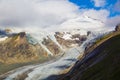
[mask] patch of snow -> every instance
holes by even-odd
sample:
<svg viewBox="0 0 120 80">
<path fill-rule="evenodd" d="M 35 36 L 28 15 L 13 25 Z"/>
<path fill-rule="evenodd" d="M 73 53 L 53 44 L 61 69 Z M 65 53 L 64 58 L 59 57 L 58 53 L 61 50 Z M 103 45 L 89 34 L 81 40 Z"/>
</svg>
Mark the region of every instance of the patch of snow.
<svg viewBox="0 0 120 80">
<path fill-rule="evenodd" d="M 30 34 L 26 34 L 28 35 L 26 36 L 29 43 L 35 45 L 38 43 L 36 39 L 34 39 Z"/>
<path fill-rule="evenodd" d="M 87 33 L 88 31 L 80 29 L 74 29 L 72 30 L 68 30 L 61 32 L 63 33 L 63 37 L 62 38 L 66 40 L 80 40 L 78 38 L 74 39 L 72 39 L 72 35 L 79 34 L 82 36 L 83 35 L 87 35 Z"/>
<path fill-rule="evenodd" d="M 71 44 L 73 45 L 69 45 L 72 47 L 78 46 L 78 44 Z"/>
<path fill-rule="evenodd" d="M 44 38 L 47 38 L 47 34 L 44 32 L 45 33 L 40 32 L 39 33 L 35 33 L 31 34 L 30 35 L 34 37 L 38 42 L 45 51 L 47 51 L 48 54 L 53 55 L 53 53 L 51 53 L 49 49 L 44 45 L 42 43 Z"/>
<path fill-rule="evenodd" d="M 0 38 L 0 41 L 3 41 L 7 39 L 8 37 L 7 36 L 5 37 Z"/>
<path fill-rule="evenodd" d="M 52 32 L 49 36 L 50 39 L 62 49 L 60 50 L 63 50 L 62 46 L 59 44 L 55 37 L 53 33 Z"/>
<path fill-rule="evenodd" d="M 66 40 L 71 40 L 72 35 L 70 34 L 64 34 L 62 38 Z"/>
<path fill-rule="evenodd" d="M 62 51 L 62 47 L 61 46 L 57 41 L 53 33 L 49 33 L 45 31 L 38 31 L 40 32 L 33 33 L 29 33 L 41 46 L 43 49 L 47 51 L 47 53 L 53 56 L 53 53 L 41 42 L 45 41 L 43 40 L 46 39 L 50 38 L 55 44 L 59 46 L 59 49 L 60 47 Z"/>
<path fill-rule="evenodd" d="M 60 27 L 61 31 L 65 30 L 64 31 L 68 30 L 79 29 L 89 31 L 93 31 L 91 32 L 97 31 L 95 32 L 105 31 L 106 29 L 106 32 L 112 29 L 109 29 L 111 28 L 106 27 L 104 22 L 96 19 L 91 18 L 87 16 L 83 16 L 83 15 L 76 18 L 72 19 L 70 19 L 64 22 L 60 25 L 57 25 Z M 82 33 L 81 31 L 82 35 L 84 33 L 86 34 L 87 33 L 83 31 Z"/>
</svg>

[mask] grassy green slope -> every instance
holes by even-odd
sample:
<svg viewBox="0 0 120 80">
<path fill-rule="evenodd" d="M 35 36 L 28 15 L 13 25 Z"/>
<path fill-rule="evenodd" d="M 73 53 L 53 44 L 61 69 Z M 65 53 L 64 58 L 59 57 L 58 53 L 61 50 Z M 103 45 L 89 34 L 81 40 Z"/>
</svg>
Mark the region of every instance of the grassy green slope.
<svg viewBox="0 0 120 80">
<path fill-rule="evenodd" d="M 85 71 L 83 73 L 83 75 L 82 75 L 80 80 L 120 80 L 120 35 L 118 35 L 112 38 L 108 41 L 108 44 L 104 45 L 104 49 L 102 51 L 101 50 L 99 54 L 105 54 L 106 51 L 107 53 L 107 54 L 104 59 L 96 64 L 89 68 Z"/>
<path fill-rule="evenodd" d="M 111 37 L 106 39 L 107 40 L 100 40 L 103 42 L 101 43 L 95 47 L 94 46 L 88 50 L 89 53 L 85 55 L 83 59 L 75 64 L 73 68 L 64 76 L 59 80 L 120 80 L 120 34 L 112 33 L 116 35 L 111 35 Z"/>
</svg>

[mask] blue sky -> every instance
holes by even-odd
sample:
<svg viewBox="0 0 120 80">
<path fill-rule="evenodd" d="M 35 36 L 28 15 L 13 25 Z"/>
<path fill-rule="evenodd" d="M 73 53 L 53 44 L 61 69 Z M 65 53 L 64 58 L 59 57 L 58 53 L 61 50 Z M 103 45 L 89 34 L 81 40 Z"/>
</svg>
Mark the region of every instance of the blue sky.
<svg viewBox="0 0 120 80">
<path fill-rule="evenodd" d="M 120 0 L 68 0 L 71 2 L 81 7 L 79 8 L 82 9 L 93 9 L 98 10 L 105 9 L 109 11 L 110 13 L 110 15 L 108 16 L 113 17 L 119 15 L 120 15 L 120 10 L 118 11 L 115 10 L 114 7 L 115 9 L 115 4 L 118 2 L 120 2 Z M 95 6 L 95 2 L 93 1 L 99 1 L 97 2 L 101 1 L 105 1 L 104 4 L 104 5 L 97 7 L 99 6 Z"/>
</svg>

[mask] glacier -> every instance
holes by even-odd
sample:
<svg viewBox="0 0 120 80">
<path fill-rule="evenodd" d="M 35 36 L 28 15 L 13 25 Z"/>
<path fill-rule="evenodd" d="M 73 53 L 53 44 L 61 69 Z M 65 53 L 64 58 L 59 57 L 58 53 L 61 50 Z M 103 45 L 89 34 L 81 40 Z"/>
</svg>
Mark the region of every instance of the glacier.
<svg viewBox="0 0 120 80">
<path fill-rule="evenodd" d="M 76 62 L 79 55 L 83 55 L 82 53 L 89 42 L 90 42 L 96 38 L 96 37 L 95 35 L 91 35 L 87 37 L 89 38 L 84 42 L 83 43 L 80 47 L 71 48 L 71 49 L 65 51 L 65 53 L 60 59 L 51 61 L 41 64 L 35 65 L 31 65 L 27 66 L 11 71 L 8 75 L 6 79 L 3 80 L 15 80 L 13 79 L 19 75 L 22 75 L 23 73 L 32 69 L 32 71 L 27 74 L 28 76 L 28 77 L 24 79 L 26 80 L 46 80 L 46 78 L 48 78 L 50 76 L 54 75 L 58 75 L 63 71 L 69 67 L 75 64 L 75 62 Z M 48 79 L 51 80 L 55 80 L 55 76 L 54 78 Z"/>
</svg>

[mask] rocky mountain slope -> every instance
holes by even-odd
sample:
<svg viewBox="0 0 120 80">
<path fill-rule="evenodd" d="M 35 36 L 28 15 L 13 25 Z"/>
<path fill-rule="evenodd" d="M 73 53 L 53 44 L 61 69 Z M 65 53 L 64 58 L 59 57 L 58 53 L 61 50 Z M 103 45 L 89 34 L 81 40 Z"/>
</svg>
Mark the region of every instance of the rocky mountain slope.
<svg viewBox="0 0 120 80">
<path fill-rule="evenodd" d="M 3 70 L 0 70 L 0 74 L 5 72 L 8 71 L 6 65 L 11 66 L 9 65 L 13 65 L 13 67 L 9 69 L 13 69 L 14 65 L 20 63 L 20 65 L 24 63 L 26 64 L 29 63 L 37 62 L 41 61 L 40 62 L 48 59 L 51 58 L 63 55 L 65 50 L 70 48 L 79 46 L 87 39 L 87 35 L 81 35 L 78 31 L 78 33 L 71 34 L 71 32 L 69 32 L 70 34 L 69 39 L 67 39 L 62 36 L 59 35 L 61 34 L 57 34 L 57 32 L 50 34 L 46 32 L 33 33 L 21 32 L 15 33 L 11 31 L 13 30 L 7 29 L 5 30 L 1 30 L 0 33 L 0 68 L 3 68 Z M 67 34 L 60 32 L 58 33 L 62 33 L 65 37 Z M 79 35 L 78 36 L 74 36 L 76 37 L 74 38 L 71 37 L 75 35 Z"/>
<path fill-rule="evenodd" d="M 3 63 L 10 63 L 8 64 L 13 63 L 26 62 L 39 59 L 41 55 L 42 56 L 44 57 L 44 55 L 48 53 L 38 44 L 34 44 L 36 45 L 29 44 L 28 39 L 27 41 L 26 33 L 24 32 L 20 32 L 20 33 L 9 36 L 6 40 L 0 42 L 0 62 Z"/>
<path fill-rule="evenodd" d="M 60 45 L 64 48 L 70 48 L 74 47 L 79 46 L 87 39 L 87 36 L 92 32 L 86 31 L 85 30 L 85 34 L 81 34 L 82 31 L 79 29 L 75 29 L 71 31 L 69 31 L 55 32 L 55 36 L 59 44 L 62 44 Z"/>
<path fill-rule="evenodd" d="M 63 58 L 62 59 L 55 63 L 54 64 L 56 65 L 49 64 L 49 66 L 46 65 L 46 67 L 50 67 L 58 65 L 58 63 L 59 61 L 59 65 L 64 64 L 62 65 L 69 63 L 69 65 L 71 65 L 76 61 L 65 61 L 64 58 L 66 59 L 73 58 L 73 59 L 79 55 L 79 50 L 78 50 L 74 47 L 79 47 L 81 44 L 82 43 L 87 39 L 88 35 L 82 35 L 80 34 L 81 30 L 77 30 L 79 31 L 76 33 L 68 32 L 58 32 L 63 34 L 62 35 L 62 36 L 57 32 L 50 34 L 45 32 L 35 33 L 34 34 L 32 33 L 23 32 L 15 33 L 11 31 L 6 32 L 5 30 L 1 30 L 0 37 L 1 41 L 0 42 L 0 74 L 1 74 L 0 79 L 2 79 L 4 78 L 1 78 L 2 74 L 14 69 L 20 67 L 30 64 L 40 63 L 45 60 L 45 61 L 48 60 L 53 59 L 58 56 L 63 56 L 63 54 L 65 54 Z M 66 51 L 71 48 L 74 48 L 70 51 Z M 29 67 L 27 68 L 29 71 L 29 68 L 31 69 L 32 67 Z M 67 36 L 70 39 L 66 39 Z M 39 68 L 44 68 L 44 66 Z M 48 75 L 52 73 L 53 72 L 49 73 L 48 74 Z M 32 66 L 34 67 L 38 67 L 36 66 Z M 69 33 L 69 37 L 68 34 L 67 33 Z M 74 35 L 78 35 L 79 36 L 77 36 Z M 64 37 L 65 35 L 66 37 Z M 59 69 L 58 71 L 60 71 Z M 54 71 L 53 73 L 55 73 Z M 6 34 L 3 34 L 4 33 Z"/>
<path fill-rule="evenodd" d="M 102 38 L 98 40 L 100 41 L 96 41 L 94 45 L 93 45 L 87 49 L 86 50 L 84 54 L 85 54 L 82 59 L 78 60 L 76 63 L 68 73 L 64 75 L 65 74 L 61 75 L 63 77 L 58 80 L 119 80 L 120 72 L 120 61 L 119 63 L 120 57 L 119 59 L 120 55 L 120 28 L 119 30 L 120 26 L 120 25 L 118 25 L 115 30 L 115 31 L 110 33 L 110 34 L 107 35 L 102 37 Z"/>
</svg>

